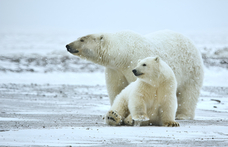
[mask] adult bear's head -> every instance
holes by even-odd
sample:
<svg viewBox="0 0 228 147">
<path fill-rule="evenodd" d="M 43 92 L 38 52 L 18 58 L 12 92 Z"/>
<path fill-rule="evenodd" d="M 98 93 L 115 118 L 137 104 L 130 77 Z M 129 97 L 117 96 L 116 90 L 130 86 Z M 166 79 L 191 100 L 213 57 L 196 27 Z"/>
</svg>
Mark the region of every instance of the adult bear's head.
<svg viewBox="0 0 228 147">
<path fill-rule="evenodd" d="M 102 57 L 101 51 L 102 53 L 101 47 L 104 41 L 104 35 L 100 35 L 96 34 L 97 35 L 92 34 L 94 35 L 89 35 L 82 37 L 78 38 L 77 40 L 66 45 L 67 51 L 74 55 L 79 56 L 81 58 L 82 58 L 96 62 L 96 60 L 100 60 Z"/>
</svg>

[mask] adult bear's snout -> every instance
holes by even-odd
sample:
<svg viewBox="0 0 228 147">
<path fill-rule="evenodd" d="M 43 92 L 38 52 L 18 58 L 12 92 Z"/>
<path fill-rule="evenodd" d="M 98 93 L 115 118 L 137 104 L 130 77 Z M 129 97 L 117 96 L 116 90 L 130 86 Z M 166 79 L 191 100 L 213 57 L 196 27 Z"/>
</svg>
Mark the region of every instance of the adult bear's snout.
<svg viewBox="0 0 228 147">
<path fill-rule="evenodd" d="M 71 45 L 66 45 L 67 51 L 71 53 L 78 53 L 79 51 L 75 49 L 73 49 L 69 46 Z"/>
<path fill-rule="evenodd" d="M 71 52 L 71 49 L 69 45 L 66 45 L 67 51 Z"/>
</svg>

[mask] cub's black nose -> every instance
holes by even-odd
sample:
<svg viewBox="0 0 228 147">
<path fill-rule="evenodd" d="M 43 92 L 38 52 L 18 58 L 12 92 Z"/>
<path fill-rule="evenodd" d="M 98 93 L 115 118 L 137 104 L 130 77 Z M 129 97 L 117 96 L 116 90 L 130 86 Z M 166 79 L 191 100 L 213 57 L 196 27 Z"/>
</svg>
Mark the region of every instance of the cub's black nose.
<svg viewBox="0 0 228 147">
<path fill-rule="evenodd" d="M 136 76 L 137 71 L 138 70 L 134 69 L 132 71 Z"/>
<path fill-rule="evenodd" d="M 71 49 L 69 45 L 66 45 L 67 51 L 71 52 Z"/>
</svg>

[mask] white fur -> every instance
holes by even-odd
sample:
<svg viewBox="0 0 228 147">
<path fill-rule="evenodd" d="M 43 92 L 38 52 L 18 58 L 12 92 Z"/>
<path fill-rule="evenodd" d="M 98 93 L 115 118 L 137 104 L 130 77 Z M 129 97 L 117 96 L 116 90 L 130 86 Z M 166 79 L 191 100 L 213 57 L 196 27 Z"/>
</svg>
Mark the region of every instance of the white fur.
<svg viewBox="0 0 228 147">
<path fill-rule="evenodd" d="M 136 78 L 131 71 L 136 66 L 138 61 L 147 57 L 158 55 L 170 66 L 174 73 L 177 81 L 177 91 L 178 107 L 176 115 L 177 119 L 193 119 L 195 114 L 195 110 L 203 80 L 204 75 L 202 58 L 199 52 L 190 40 L 181 34 L 170 31 L 160 31 L 144 36 L 140 35 L 136 33 L 127 31 L 128 32 L 118 32 L 113 34 L 109 33 L 96 34 L 85 36 L 85 41 L 80 43 L 79 39 L 69 44 L 71 48 L 79 50 L 79 53 L 73 53 L 73 54 L 91 61 L 106 67 L 105 71 L 106 83 L 107 88 L 111 105 L 112 105 L 115 98 L 125 87 L 136 80 Z"/>
<path fill-rule="evenodd" d="M 154 60 L 157 58 L 149 57 L 140 62 L 136 68 L 137 72 L 143 74 L 138 76 L 137 80 L 126 87 L 116 98 L 109 112 L 115 112 L 119 116 L 121 116 L 122 122 L 126 122 L 127 124 L 132 125 L 132 120 L 140 122 L 144 122 L 143 125 L 147 125 L 152 123 L 154 125 L 168 126 L 169 123 L 172 126 L 180 126 L 175 120 L 175 115 L 177 107 L 176 89 L 177 85 L 176 81 L 175 76 L 171 68 L 164 62 L 160 58 L 159 62 Z M 119 123 L 116 119 L 116 116 L 111 116 L 107 112 L 106 121 L 107 123 L 113 125 L 119 125 Z M 123 119 L 127 118 L 130 122 L 128 123 Z M 145 64 L 145 66 L 142 65 Z"/>
</svg>

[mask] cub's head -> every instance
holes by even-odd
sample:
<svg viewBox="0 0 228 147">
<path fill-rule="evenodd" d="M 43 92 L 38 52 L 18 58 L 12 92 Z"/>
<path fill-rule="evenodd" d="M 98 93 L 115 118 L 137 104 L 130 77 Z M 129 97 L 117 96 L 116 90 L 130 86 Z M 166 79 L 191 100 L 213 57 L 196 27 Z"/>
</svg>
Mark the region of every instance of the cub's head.
<svg viewBox="0 0 228 147">
<path fill-rule="evenodd" d="M 94 35 L 89 35 L 82 37 L 78 38 L 77 40 L 66 45 L 67 51 L 74 55 L 81 57 L 79 58 L 84 58 L 92 61 L 98 58 L 99 56 L 99 50 L 101 47 L 102 43 L 104 39 L 104 36 L 102 35 L 98 35 L 92 34 Z"/>
<path fill-rule="evenodd" d="M 157 57 L 148 57 L 140 61 L 137 65 L 132 71 L 136 77 L 143 80 L 147 82 L 151 81 L 155 81 L 158 80 L 158 79 L 160 75 L 160 60 L 161 60 L 159 56 L 155 56 Z"/>
</svg>

